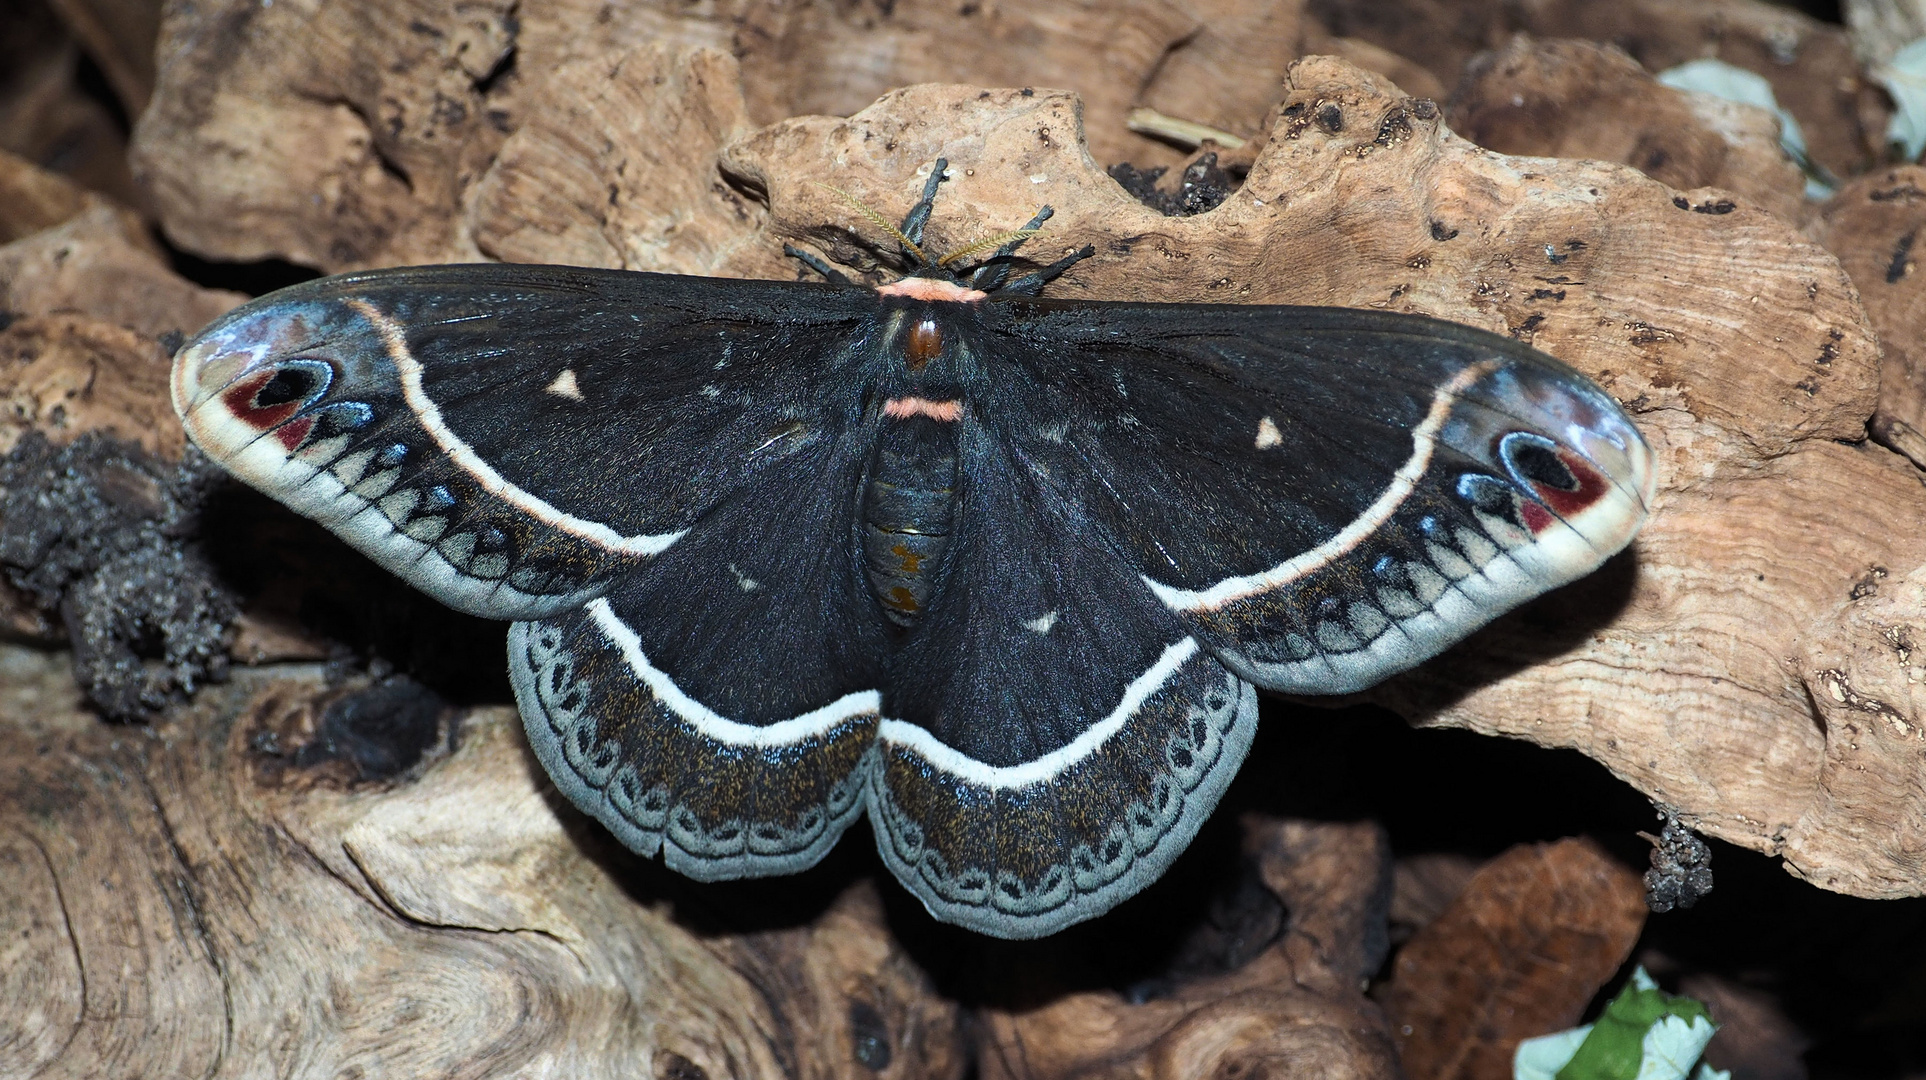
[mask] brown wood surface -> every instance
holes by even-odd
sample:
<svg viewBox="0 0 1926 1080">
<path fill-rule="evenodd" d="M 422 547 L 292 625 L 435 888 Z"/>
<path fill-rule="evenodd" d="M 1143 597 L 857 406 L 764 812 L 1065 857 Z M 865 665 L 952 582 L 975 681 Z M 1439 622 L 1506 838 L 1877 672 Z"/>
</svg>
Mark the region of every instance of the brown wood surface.
<svg viewBox="0 0 1926 1080">
<path fill-rule="evenodd" d="M 62 662 L 9 649 L 1 745 L 7 934 L 1 973 L 0 1076 L 215 1076 L 868 1076 L 854 1053 L 851 1004 L 861 1002 L 876 1017 L 897 1077 L 959 1077 L 962 1060 L 955 1005 L 940 999 L 883 929 L 875 892 L 860 884 L 789 926 L 719 937 L 692 934 L 621 859 L 569 833 L 580 818 L 559 814 L 510 709 L 468 715 L 457 743 L 402 784 L 342 785 L 271 770 L 251 740 L 264 729 L 296 727 L 322 688 L 318 667 L 243 674 L 151 729 L 109 728 L 79 709 Z"/>
<path fill-rule="evenodd" d="M 132 160 L 161 230 L 183 249 L 212 260 L 284 259 L 325 269 L 488 258 L 792 279 L 785 241 L 867 272 L 890 243 L 823 183 L 897 216 L 939 154 L 956 170 L 929 229 L 938 249 L 1019 225 L 1043 202 L 1058 212 L 1032 250 L 1098 249 L 1052 290 L 1070 297 L 1337 304 L 1423 312 L 1515 335 L 1588 372 L 1628 405 L 1660 456 L 1659 496 L 1646 533 L 1600 574 L 1504 618 L 1444 658 L 1367 695 L 1415 721 L 1581 750 L 1706 833 L 1773 856 L 1814 885 L 1870 898 L 1926 894 L 1926 799 L 1916 778 L 1926 731 L 1925 415 L 1909 340 L 1925 328 L 1910 244 L 1926 202 L 1917 170 L 1873 171 L 1811 207 L 1758 114 L 1666 91 L 1644 73 L 1706 51 L 1765 68 L 1833 170 L 1862 166 L 1882 117 L 1851 77 L 1844 36 L 1787 12 L 1735 0 L 1656 5 L 1402 3 L 967 5 L 376 3 L 209 0 L 164 8 L 150 70 L 135 20 L 81 29 L 137 117 Z M 0 1076 L 961 1076 L 972 1059 L 986 1076 L 1398 1075 L 1392 1025 L 1366 994 L 1389 910 L 1446 958 L 1473 948 L 1449 933 L 1470 866 L 1407 867 L 1402 901 L 1389 905 L 1390 852 L 1371 826 L 1246 823 L 1259 946 L 1213 939 L 1206 964 L 1143 995 L 1050 981 L 1051 953 L 984 950 L 1001 988 L 967 990 L 928 963 L 964 947 L 854 862 L 766 886 L 700 890 L 618 850 L 548 790 L 504 708 L 442 717 L 447 733 L 420 763 L 378 782 L 335 764 L 289 766 L 366 676 L 328 675 L 326 638 L 287 596 L 244 614 L 231 652 L 255 665 L 148 727 L 105 725 L 80 706 L 53 616 L 5 590 L 0 605 Z M 182 449 L 164 397 L 168 343 L 241 299 L 179 278 L 133 212 L 14 158 L 0 157 L 0 440 L 108 430 L 168 459 Z M 1212 212 L 1167 219 L 1125 194 L 1103 166 L 1180 164 L 1186 152 L 1127 132 L 1122 116 L 1139 103 L 1248 138 L 1245 183 Z M 1580 933 L 1618 943 L 1630 919 L 1617 886 L 1564 909 Z M 1493 972 L 1526 970 L 1535 946 L 1527 913 L 1486 940 Z M 1561 1001 L 1587 1001 L 1610 972 L 1602 959 L 1560 986 Z M 1401 966 L 1395 1011 L 1426 1004 Z M 76 25 L 116 9 L 65 3 Z M 495 678 L 493 645 L 471 663 Z"/>
</svg>

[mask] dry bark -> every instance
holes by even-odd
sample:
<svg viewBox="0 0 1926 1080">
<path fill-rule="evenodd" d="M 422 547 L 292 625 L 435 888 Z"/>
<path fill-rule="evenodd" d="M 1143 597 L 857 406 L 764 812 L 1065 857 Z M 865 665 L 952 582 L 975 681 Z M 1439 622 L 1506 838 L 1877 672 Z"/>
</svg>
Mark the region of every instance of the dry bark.
<svg viewBox="0 0 1926 1080">
<path fill-rule="evenodd" d="M 1736 143 L 1711 141 L 1725 124 L 1600 49 L 1523 44 L 1460 91 L 1457 116 L 1500 149 L 1610 157 L 1640 165 L 1503 155 L 1452 134 L 1431 96 L 1457 84 L 1466 59 L 1517 31 L 1611 39 L 1652 70 L 1706 50 L 1764 66 L 1835 169 L 1865 159 L 1865 100 L 1827 64 L 1844 43 L 1796 16 L 1742 3 L 1505 6 L 1517 22 L 1465 21 L 1464 5 L 1090 5 L 1041 14 L 1014 6 L 598 5 L 299 5 L 225 1 L 170 8 L 136 158 L 170 237 L 212 258 L 285 258 L 324 268 L 483 257 L 790 279 L 789 241 L 879 277 L 891 243 L 821 182 L 897 216 L 939 154 L 955 169 L 929 230 L 936 249 L 1018 225 L 1046 201 L 1058 214 L 1031 247 L 1040 258 L 1088 242 L 1100 253 L 1052 288 L 1067 297 L 1337 304 L 1423 312 L 1515 335 L 1590 373 L 1632 409 L 1660 455 L 1660 497 L 1641 541 L 1597 576 L 1507 617 L 1448 656 L 1371 694 L 1417 720 L 1580 749 L 1715 836 L 1781 856 L 1796 875 L 1859 896 L 1926 894 L 1926 812 L 1915 764 L 1926 729 L 1926 544 L 1917 527 L 1926 495 L 1912 462 L 1864 439 L 1869 417 L 1890 447 L 1921 407 L 1911 384 L 1911 262 L 1894 256 L 1915 206 L 1872 178 L 1840 195 L 1802 237 L 1786 171 L 1749 117 Z M 9 763 L 0 911 L 11 912 L 0 1001 L 29 1003 L 0 1028 L 0 1074 L 51 1063 L 51 1075 L 371 1071 L 695 1075 L 959 1075 L 968 1051 L 957 1005 L 934 992 L 864 891 L 809 900 L 811 885 L 705 892 L 625 857 L 544 791 L 505 712 L 478 714 L 457 746 L 379 783 L 289 768 L 255 737 L 312 743 L 331 699 L 312 668 L 249 674 L 150 731 L 102 728 L 77 711 L 65 673 L 35 653 L 0 651 L 0 759 Z M 1359 992 L 1383 854 L 1375 836 L 1270 824 L 1252 834 L 1270 885 L 1291 904 L 1291 930 L 1249 964 L 1136 1004 L 1107 991 L 986 1009 L 976 1051 L 993 1076 L 1168 1075 L 1316 1062 L 1337 1075 L 1392 1076 L 1387 1028 Z M 175 279 L 121 210 L 0 166 L 0 189 L 39 193 L 0 212 L 16 242 L 0 249 L 14 431 L 71 425 L 110 427 L 169 454 L 160 343 L 237 300 Z M 1166 219 L 1123 194 L 1099 163 L 1175 164 L 1183 154 L 1127 133 L 1120 117 L 1140 103 L 1251 138 L 1244 186 L 1208 214 Z M 1556 89 L 1558 60 L 1641 101 L 1663 124 L 1586 110 L 1576 80 L 1534 134 L 1491 118 L 1506 88 Z M 285 621 L 239 634 L 236 654 L 256 660 L 318 655 L 326 646 Z M 1449 900 L 1458 873 L 1409 891 L 1400 918 L 1415 928 Z M 1665 136 L 1671 172 L 1638 155 L 1640 130 Z M 715 902 L 755 908 L 770 929 L 698 910 Z M 1291 59 L 1312 45 L 1350 59 Z"/>
<path fill-rule="evenodd" d="M 1381 830 L 1372 825 L 1329 825 L 1253 820 L 1246 823 L 1246 846 L 1264 885 L 1290 909 L 1289 926 L 1269 946 L 1227 974 L 1187 981 L 1168 994 L 1136 1002 L 1113 990 L 1063 994 L 1037 1006 L 984 1010 L 979 1053 L 984 1080 L 1130 1077 L 1159 1080 L 1207 1076 L 1288 1076 L 1315 1066 L 1318 1076 L 1364 1080 L 1398 1077 L 1390 1026 L 1360 989 L 1384 961 L 1383 920 L 1389 897 L 1389 846 Z"/>
<path fill-rule="evenodd" d="M 1482 55 L 1468 67 L 1446 111 L 1452 129 L 1481 146 L 1510 155 L 1592 159 L 1623 162 L 1676 189 L 1720 188 L 1792 222 L 1805 217 L 1805 177 L 1779 146 L 1779 120 L 1767 110 L 1663 86 L 1625 52 L 1613 46 L 1570 40 L 1537 42 L 1521 37 L 1500 50 Z"/>
<path fill-rule="evenodd" d="M 559 809 L 507 708 L 475 713 L 421 765 L 394 781 L 347 782 L 262 749 L 325 721 L 319 669 L 243 675 L 149 730 L 107 727 L 79 709 L 62 663 L 9 648 L 0 759 L 7 761 L 0 846 L 8 903 L 0 1073 L 8 1076 L 521 1075 L 703 1077 L 959 1077 L 963 1060 L 955 1006 L 940 999 L 883 929 L 880 904 L 864 884 L 803 913 L 814 922 L 718 937 L 694 933 L 676 922 L 674 886 L 570 831 L 581 819 Z"/>
</svg>

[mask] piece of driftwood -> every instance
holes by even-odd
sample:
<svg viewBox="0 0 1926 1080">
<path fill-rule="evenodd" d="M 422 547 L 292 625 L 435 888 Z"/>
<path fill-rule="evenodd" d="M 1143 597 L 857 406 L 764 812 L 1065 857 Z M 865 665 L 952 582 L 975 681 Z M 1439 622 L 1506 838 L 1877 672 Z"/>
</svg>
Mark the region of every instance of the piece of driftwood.
<svg viewBox="0 0 1926 1080">
<path fill-rule="evenodd" d="M 0 244 L 5 244 L 68 221 L 90 206 L 108 201 L 70 178 L 43 169 L 20 155 L 0 149 Z"/>
<path fill-rule="evenodd" d="M 690 8 L 677 4 L 610 5 L 579 0 L 523 10 L 505 0 L 452 7 L 430 0 L 330 4 L 317 9 L 228 0 L 176 11 L 162 27 L 156 93 L 135 134 L 135 170 L 155 196 L 170 235 L 197 251 L 239 259 L 279 256 L 328 269 L 477 257 L 460 218 L 465 193 L 507 135 L 532 119 L 554 120 L 552 74 L 578 63 L 607 68 L 638 44 L 713 47 L 741 57 L 740 108 L 758 124 L 807 113 L 850 113 L 905 82 L 967 81 L 981 85 L 1071 85 L 1082 91 L 1104 156 L 1121 159 L 1125 147 L 1157 148 L 1124 128 L 1124 114 L 1172 54 L 1207 49 L 1217 59 L 1240 47 L 1243 24 L 1204 26 L 1192 12 L 1155 0 L 1061 6 L 906 4 L 879 14 L 864 6 L 738 2 Z M 1240 130 L 1255 131 L 1272 99 L 1276 75 L 1295 51 L 1295 5 L 1278 3 L 1272 21 L 1283 47 L 1244 86 Z M 624 139 L 636 122 L 650 128 L 665 122 L 647 106 L 610 128 L 578 132 L 583 139 Z M 638 160 L 628 177 L 648 181 Z"/>
<path fill-rule="evenodd" d="M 1454 131 L 1483 147 L 1511 155 L 1622 161 L 1677 190 L 1716 187 L 1785 219 L 1798 222 L 1805 214 L 1805 176 L 1780 147 L 1779 120 L 1769 111 L 1700 93 L 1676 91 L 1659 83 L 1639 63 L 1617 47 L 1576 40 L 1537 41 L 1521 36 L 1496 51 L 1480 55 L 1467 69 L 1452 98 L 1446 117 Z"/>
<path fill-rule="evenodd" d="M 1525 0 L 1519 3 L 1493 4 L 1472 0 L 1311 0 L 1307 8 L 1332 33 L 1352 36 L 1423 63 L 1447 86 L 1453 86 L 1477 53 L 1504 48 L 1516 33 L 1542 39 L 1576 39 L 1617 45 L 1653 73 L 1696 59 L 1716 58 L 1757 73 L 1770 81 L 1777 101 L 1800 121 L 1813 159 L 1838 175 L 1851 176 L 1881 158 L 1889 103 L 1853 62 L 1853 44 L 1842 26 L 1821 22 L 1789 6 L 1738 0 L 1628 0 L 1607 4 L 1572 3 L 1567 0 Z"/>
<path fill-rule="evenodd" d="M 1233 971 L 1184 982 L 1164 993 L 1129 996 L 1111 990 L 1064 993 L 1029 1007 L 985 1009 L 978 1053 L 983 1080 L 1049 1080 L 1072 1077 L 1125 1076 L 1162 1080 L 1201 1076 L 1289 1076 L 1314 1063 L 1320 1076 L 1357 1079 L 1398 1076 L 1391 1026 L 1361 989 L 1385 961 L 1384 914 L 1390 899 L 1389 845 L 1381 830 L 1371 825 L 1330 825 L 1254 820 L 1246 822 L 1245 847 L 1263 885 L 1289 909 L 1288 925 L 1267 945 L 1239 959 Z"/>
<path fill-rule="evenodd" d="M 355 770 L 301 768 L 277 751 L 314 737 L 361 687 L 329 692 L 315 667 L 243 675 L 151 728 L 108 727 L 78 707 L 63 661 L 8 646 L 0 656 L 6 679 L 0 854 L 9 932 L 0 971 L 0 1075 L 141 1076 L 384 1075 L 636 1077 L 960 1076 L 964 1059 L 955 1005 L 941 999 L 883 928 L 881 905 L 866 884 L 831 897 L 786 889 L 796 908 L 758 931 L 713 938 L 682 927 L 667 873 L 615 855 L 558 806 L 508 709 L 473 713 L 395 778 L 354 781 Z M 377 733 L 395 740 L 392 704 Z"/>
<path fill-rule="evenodd" d="M 128 116 L 139 116 L 152 94 L 155 75 L 154 47 L 158 37 L 163 5 L 155 0 L 46 0 L 95 64 Z"/>
<path fill-rule="evenodd" d="M 86 187 L 109 194 L 125 203 L 141 204 L 140 194 L 133 183 L 126 158 L 127 140 L 108 106 L 86 92 L 82 85 L 82 50 L 70 28 L 48 6 L 28 0 L 0 12 L 0 150 L 57 171 Z"/>
<path fill-rule="evenodd" d="M 1035 8 L 1003 4 L 846 6 L 737 0 L 711 5 L 562 3 L 524 10 L 502 0 L 451 7 L 428 0 L 397 5 L 366 0 L 309 7 L 226 0 L 177 9 L 161 26 L 153 106 L 139 117 L 135 167 L 171 235 L 193 250 L 234 260 L 278 256 L 327 269 L 477 257 L 459 218 L 460 201 L 506 135 L 549 114 L 553 74 L 575 62 L 608 66 L 636 45 L 716 48 L 740 59 L 744 114 L 756 125 L 809 113 L 848 115 L 895 86 L 927 82 L 1069 88 L 1082 96 L 1091 151 L 1104 163 L 1176 166 L 1182 153 L 1127 131 L 1127 109 L 1139 104 L 1247 137 L 1263 137 L 1284 69 L 1294 57 L 1320 52 L 1341 56 L 1424 97 L 1456 86 L 1467 59 L 1519 33 L 1620 42 L 1651 71 L 1709 54 L 1761 71 L 1805 127 L 1816 159 L 1842 175 L 1864 166 L 1883 137 L 1883 97 L 1854 77 L 1846 35 L 1795 12 L 1750 0 L 1588 5 L 1549 0 L 1528 4 L 1303 2 L 1164 4 L 1154 0 Z M 660 123 L 645 111 L 608 130 L 615 142 L 631 123 Z"/>
<path fill-rule="evenodd" d="M 53 317 L 69 315 L 125 330 L 161 352 L 145 362 L 163 387 L 171 365 L 169 341 L 177 341 L 243 300 L 241 293 L 199 287 L 173 273 L 145 228 L 124 209 L 101 201 L 78 203 L 72 216 L 0 248 L 0 306 L 16 317 Z M 142 436 L 172 440 L 178 458 L 179 438 L 151 428 L 179 425 L 159 423 L 164 414 L 135 415 L 136 424 L 149 429 Z"/>
<path fill-rule="evenodd" d="M 186 443 L 168 400 L 169 344 L 237 303 L 239 294 L 199 288 L 173 274 L 137 216 L 97 195 L 80 190 L 18 158 L 0 154 L 0 205 L 6 231 L 22 234 L 0 248 L 0 309 L 7 317 L 0 329 L 0 455 L 12 452 L 29 433 L 61 447 L 85 432 L 105 432 L 168 464 L 179 461 Z M 51 613 L 0 579 L 0 627 L 31 640 L 51 643 L 67 638 Z"/>
<path fill-rule="evenodd" d="M 1803 1058 L 1811 1040 L 1790 1023 L 1771 996 L 1738 981 L 1701 973 L 1680 979 L 1677 992 L 1704 1003 L 1719 1029 L 1706 1049 L 1706 1065 L 1754 1080 L 1808 1080 L 1809 1074 Z"/>
<path fill-rule="evenodd" d="M 140 445 L 146 452 L 178 461 L 186 442 L 167 402 L 168 353 L 158 342 L 120 325 L 75 314 L 19 315 L 0 334 L 0 399 L 4 399 L 5 413 L 0 418 L 0 454 L 13 449 L 27 431 L 40 432 L 53 441 L 65 443 L 81 431 L 102 430 Z"/>
<path fill-rule="evenodd" d="M 1518 31 L 1614 38 L 1650 69 L 1716 44 L 1728 59 L 1786 54 L 1780 100 L 1840 137 L 1824 158 L 1844 170 L 1863 152 L 1862 97 L 1822 64 L 1834 39 L 1795 16 L 1735 2 L 1686 5 L 1687 24 L 1644 5 L 1587 6 L 1509 5 L 1468 44 L 1430 16 L 1374 24 L 1359 5 L 1094 6 L 1050 18 L 1013 8 L 742 6 L 266 5 L 236 1 L 170 8 L 135 159 L 171 238 L 210 258 L 285 258 L 325 268 L 486 257 L 789 278 L 788 241 L 880 278 L 892 244 L 822 183 L 896 216 L 939 154 L 955 169 L 930 228 L 937 249 L 1019 225 L 1044 201 L 1058 214 L 1030 249 L 1040 258 L 1089 242 L 1100 254 L 1052 286 L 1058 296 L 1335 304 L 1426 312 L 1515 335 L 1591 373 L 1632 408 L 1660 455 L 1660 496 L 1648 532 L 1600 575 L 1507 617 L 1444 659 L 1371 694 L 1415 720 L 1581 749 L 1711 834 L 1773 855 L 1816 884 L 1869 897 L 1926 893 L 1916 761 L 1926 724 L 1915 643 L 1926 636 L 1926 492 L 1911 461 L 1865 439 L 1869 417 L 1902 415 L 1882 381 L 1872 281 L 1890 268 L 1898 233 L 1845 228 L 1845 195 L 1803 236 L 1787 218 L 1783 165 L 1736 176 L 1758 133 L 1714 164 L 1702 107 L 1674 134 L 1693 164 L 1672 187 L 1621 163 L 1504 156 L 1452 134 L 1435 94 L 1458 83 L 1464 59 Z M 150 730 L 102 727 L 78 711 L 63 660 L 13 648 L 0 653 L 0 758 L 11 766 L 3 911 L 14 912 L 0 1001 L 28 1003 L 1 1023 L 0 1075 L 49 1063 L 54 1075 L 290 1072 L 720 1075 L 959 1075 L 969 1055 L 998 1075 L 1152 1075 L 1308 1059 L 1338 1075 L 1391 1076 L 1388 1031 L 1354 984 L 1369 972 L 1361 911 L 1383 871 L 1329 855 L 1337 833 L 1271 824 L 1253 829 L 1252 852 L 1299 863 L 1301 878 L 1265 876 L 1290 904 L 1289 932 L 1231 971 L 1172 982 L 1146 1000 L 1094 989 L 1049 1002 L 983 1001 L 974 1037 L 904 944 L 928 924 L 837 870 L 764 887 L 698 890 L 618 851 L 546 792 L 504 710 L 479 713 L 398 773 L 371 779 L 356 762 L 387 757 L 354 719 L 407 704 L 385 681 L 331 686 L 318 669 L 283 666 L 245 675 Z M 235 301 L 183 283 L 94 206 L 0 250 L 0 289 L 51 356 L 116 345 L 129 364 L 127 416 L 85 419 L 168 450 L 153 371 L 167 336 Z M 1250 139 L 1245 183 L 1209 213 L 1167 219 L 1126 195 L 1101 166 L 1181 163 L 1184 153 L 1127 133 L 1121 116 L 1140 102 Z M 1595 109 L 1557 108 L 1535 153 L 1602 153 L 1632 127 Z M 236 656 L 263 661 L 325 653 L 313 630 L 283 621 L 274 636 L 237 634 Z M 1678 104 L 1596 49 L 1576 61 L 1657 109 Z M 1544 46 L 1519 46 L 1512 86 L 1551 90 Z M 1401 909 L 1411 929 L 1431 920 L 1461 868 Z M 499 671 L 494 646 L 475 649 L 475 671 Z M 1679 40 L 1624 36 L 1641 19 Z M 1296 60 L 1311 43 L 1343 57 Z"/>
<path fill-rule="evenodd" d="M 1906 166 L 1869 173 L 1842 187 L 1808 226 L 1811 236 L 1835 252 L 1861 292 L 1861 299 L 1885 349 L 1878 405 L 1870 424 L 1873 437 L 1926 469 L 1926 351 L 1919 342 L 1926 329 L 1926 274 L 1920 271 L 1918 246 L 1922 229 L 1926 229 L 1926 168 Z"/>
</svg>

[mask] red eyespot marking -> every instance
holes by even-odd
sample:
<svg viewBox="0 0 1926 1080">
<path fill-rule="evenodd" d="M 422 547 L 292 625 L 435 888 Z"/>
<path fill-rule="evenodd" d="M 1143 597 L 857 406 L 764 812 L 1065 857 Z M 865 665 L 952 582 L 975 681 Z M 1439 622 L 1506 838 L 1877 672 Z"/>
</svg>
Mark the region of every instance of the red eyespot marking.
<svg viewBox="0 0 1926 1080">
<path fill-rule="evenodd" d="M 1610 482 L 1583 457 L 1560 448 L 1556 454 L 1577 482 L 1570 491 L 1544 484 L 1533 484 L 1533 491 L 1544 504 L 1522 500 L 1525 524 L 1535 534 L 1541 532 L 1559 518 L 1569 518 L 1600 502 L 1610 489 Z"/>
<path fill-rule="evenodd" d="M 959 400 L 933 401 L 918 396 L 886 400 L 883 411 L 885 416 L 893 418 L 906 418 L 919 415 L 927 416 L 940 422 L 956 422 L 962 418 L 962 404 Z"/>
<path fill-rule="evenodd" d="M 290 451 L 295 450 L 305 439 L 312 428 L 314 422 L 312 418 L 303 418 L 276 428 L 272 434 Z"/>
<path fill-rule="evenodd" d="M 986 293 L 951 282 L 922 277 L 911 277 L 886 285 L 877 287 L 877 293 L 886 296 L 902 296 L 920 300 L 966 302 L 976 302 L 986 298 Z"/>
<path fill-rule="evenodd" d="M 941 331 L 934 318 L 926 316 L 912 327 L 905 342 L 905 361 L 911 371 L 920 371 L 932 360 L 940 355 L 943 343 Z"/>
<path fill-rule="evenodd" d="M 251 375 L 231 385 L 220 394 L 221 401 L 233 416 L 258 430 L 266 431 L 284 422 L 296 412 L 305 402 L 297 399 L 259 408 L 254 404 L 257 394 L 278 374 L 276 369 L 268 368 Z"/>
</svg>

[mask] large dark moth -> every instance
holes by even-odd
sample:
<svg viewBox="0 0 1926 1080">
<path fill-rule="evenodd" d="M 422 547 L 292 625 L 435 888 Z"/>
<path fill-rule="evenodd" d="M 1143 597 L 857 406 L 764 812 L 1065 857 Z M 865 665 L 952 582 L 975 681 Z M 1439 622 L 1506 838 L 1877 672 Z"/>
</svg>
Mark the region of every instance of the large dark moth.
<svg viewBox="0 0 1926 1080">
<path fill-rule="evenodd" d="M 1514 340 L 1428 318 L 1334 308 L 1083 302 L 1037 296 L 1077 256 L 1013 279 L 1014 249 L 1036 226 L 999 238 L 964 276 L 918 246 L 943 167 L 896 235 L 914 269 L 882 288 L 853 284 L 810 255 L 827 282 L 731 280 L 546 266 L 464 265 L 345 274 L 284 289 L 225 315 L 179 352 L 172 392 L 188 433 L 236 475 L 324 525 L 418 588 L 460 610 L 509 621 L 509 666 L 530 741 L 559 789 L 633 849 L 700 880 L 796 872 L 816 862 L 858 816 L 869 814 L 884 862 L 936 917 L 1002 937 L 1038 937 L 1103 912 L 1159 877 L 1208 815 L 1246 753 L 1258 714 L 1254 687 L 1303 694 L 1352 692 L 1421 662 L 1523 600 L 1589 572 L 1628 542 L 1647 514 L 1652 455 L 1618 404 L 1583 376 Z"/>
</svg>

